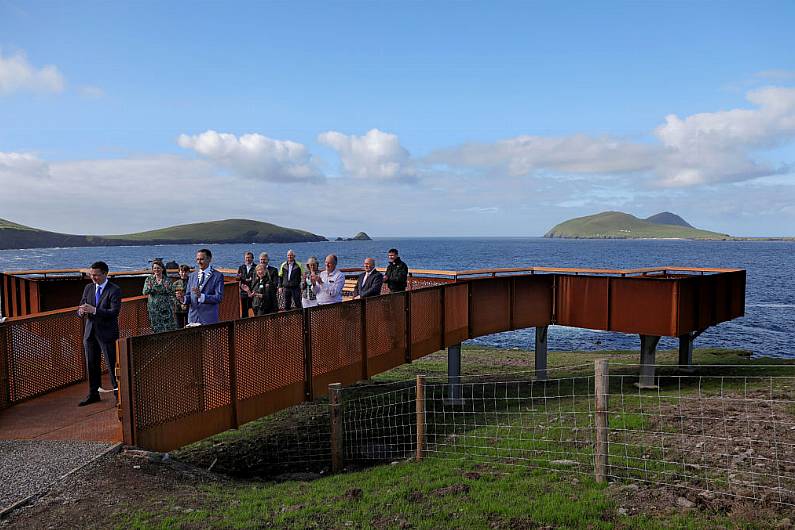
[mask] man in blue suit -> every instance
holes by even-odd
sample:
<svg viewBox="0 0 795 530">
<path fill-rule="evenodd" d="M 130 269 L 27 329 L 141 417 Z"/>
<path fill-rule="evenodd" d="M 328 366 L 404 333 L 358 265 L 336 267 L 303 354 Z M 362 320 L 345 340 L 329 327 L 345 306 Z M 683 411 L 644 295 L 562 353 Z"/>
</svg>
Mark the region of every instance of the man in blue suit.
<svg viewBox="0 0 795 530">
<path fill-rule="evenodd" d="M 224 286 L 224 275 L 211 267 L 212 254 L 209 249 L 199 249 L 196 254 L 197 269 L 190 274 L 184 297 L 184 304 L 188 306 L 188 324 L 212 324 L 219 322 L 219 306 L 223 298 Z"/>
</svg>

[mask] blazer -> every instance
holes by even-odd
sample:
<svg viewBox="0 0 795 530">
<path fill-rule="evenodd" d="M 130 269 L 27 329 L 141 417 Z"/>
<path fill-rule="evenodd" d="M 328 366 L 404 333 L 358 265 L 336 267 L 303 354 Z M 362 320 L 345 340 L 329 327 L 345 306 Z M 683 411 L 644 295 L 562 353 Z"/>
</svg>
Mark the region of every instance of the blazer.
<svg viewBox="0 0 795 530">
<path fill-rule="evenodd" d="M 188 307 L 188 323 L 212 324 L 219 322 L 219 305 L 223 299 L 224 287 L 224 278 L 223 274 L 212 268 L 209 278 L 205 278 L 205 280 L 198 298 L 193 292 L 193 288 L 199 286 L 199 270 L 197 269 L 189 275 L 188 284 L 185 290 L 185 303 Z M 202 295 L 204 300 L 200 301 Z"/>
<path fill-rule="evenodd" d="M 376 296 L 380 295 L 383 282 L 383 274 L 377 270 L 373 270 L 367 279 L 367 281 L 363 284 L 366 272 L 361 273 L 358 277 L 356 285 L 354 289 L 353 295 L 363 297 L 361 298 Z"/>
<path fill-rule="evenodd" d="M 293 266 L 292 273 L 288 275 L 288 271 L 289 267 L 286 261 L 281 264 L 278 270 L 279 283 L 279 287 L 288 288 L 299 288 L 303 275 L 303 265 L 296 260 Z"/>
<path fill-rule="evenodd" d="M 108 281 L 100 296 L 99 302 L 96 306 L 96 314 L 85 314 L 84 340 L 88 339 L 93 331 L 98 340 L 108 343 L 116 341 L 119 337 L 118 315 L 121 309 L 121 289 L 115 284 Z M 85 286 L 81 300 L 79 305 L 86 304 L 95 305 L 96 286 L 93 282 Z"/>
<path fill-rule="evenodd" d="M 238 268 L 237 277 L 241 285 L 244 284 L 248 285 L 250 288 L 256 276 L 256 268 L 257 264 L 253 263 L 250 271 L 247 271 L 246 265 L 244 263 Z M 241 289 L 240 294 L 241 298 L 247 298 L 248 296 L 246 292 Z"/>
</svg>

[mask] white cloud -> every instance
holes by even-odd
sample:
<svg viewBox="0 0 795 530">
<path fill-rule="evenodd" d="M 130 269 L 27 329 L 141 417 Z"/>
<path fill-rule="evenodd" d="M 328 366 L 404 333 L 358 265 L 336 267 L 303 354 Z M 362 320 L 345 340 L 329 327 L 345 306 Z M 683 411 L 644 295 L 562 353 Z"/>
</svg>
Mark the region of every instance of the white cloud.
<svg viewBox="0 0 795 530">
<path fill-rule="evenodd" d="M 706 183 L 748 180 L 753 178 L 775 174 L 783 170 L 752 158 L 754 151 L 774 147 L 792 138 L 795 134 L 795 88 L 770 87 L 749 92 L 746 98 L 758 107 L 753 109 L 737 109 L 708 113 L 700 113 L 681 119 L 675 115 L 666 116 L 665 123 L 653 132 L 667 150 L 657 169 L 663 185 L 690 185 Z"/>
<path fill-rule="evenodd" d="M 0 50 L 0 94 L 9 94 L 20 91 L 26 91 L 60 93 L 64 90 L 66 81 L 56 66 L 52 65 L 46 65 L 40 68 L 35 67 L 29 63 L 24 53 L 19 52 L 5 57 Z"/>
<path fill-rule="evenodd" d="M 290 182 L 322 181 L 324 177 L 314 162 L 308 149 L 302 144 L 286 140 L 275 140 L 259 134 L 246 134 L 239 137 L 232 134 L 209 130 L 197 135 L 179 135 L 178 144 L 182 147 L 191 149 L 221 167 L 239 176 L 269 181 Z"/>
<path fill-rule="evenodd" d="M 454 167 L 469 167 L 486 168 L 494 172 L 503 172 L 510 176 L 522 176 L 548 170 L 577 173 L 618 173 L 642 171 L 651 169 L 654 149 L 644 144 L 634 144 L 607 137 L 595 137 L 580 134 L 572 136 L 560 137 L 522 136 L 498 141 L 492 144 L 468 144 L 456 148 L 438 151 L 427 158 L 430 163 L 444 163 Z"/>
<path fill-rule="evenodd" d="M 26 153 L 4 152 L 0 152 L 0 180 L 3 184 L 5 189 L 12 183 L 14 179 L 41 179 L 49 176 L 49 168 L 48 164 L 32 154 Z"/>
<path fill-rule="evenodd" d="M 408 181 L 417 179 L 417 172 L 408 152 L 400 143 L 396 135 L 384 132 L 377 129 L 372 129 L 362 136 L 348 135 L 335 131 L 324 132 L 317 137 L 319 142 L 332 148 L 339 154 L 346 175 L 356 178 L 365 179 L 373 179 L 385 181 Z"/>
<path fill-rule="evenodd" d="M 560 175 L 567 173 L 614 175 L 627 174 L 651 177 L 652 182 L 665 187 L 686 186 L 747 180 L 781 173 L 789 169 L 786 163 L 777 165 L 761 161 L 756 156 L 759 151 L 779 146 L 795 137 L 795 88 L 770 87 L 749 92 L 746 98 L 756 107 L 697 114 L 683 118 L 673 115 L 666 116 L 665 122 L 653 131 L 655 143 L 632 142 L 608 137 L 597 137 L 580 134 L 562 137 L 520 136 L 491 143 L 474 143 L 434 152 L 425 160 L 429 163 L 446 165 L 459 170 L 486 170 L 491 174 L 518 177 L 549 173 Z"/>
</svg>

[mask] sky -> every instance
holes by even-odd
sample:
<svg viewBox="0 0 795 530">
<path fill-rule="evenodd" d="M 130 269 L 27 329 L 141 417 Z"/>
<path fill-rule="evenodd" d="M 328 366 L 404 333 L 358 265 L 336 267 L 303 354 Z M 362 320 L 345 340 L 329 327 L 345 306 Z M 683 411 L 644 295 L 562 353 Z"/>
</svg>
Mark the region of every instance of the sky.
<svg viewBox="0 0 795 530">
<path fill-rule="evenodd" d="M 698 227 L 741 236 L 795 236 L 795 2 L 442 2 L 223 2 L 195 1 L 73 2 L 0 0 L 0 218 L 44 229 L 73 233 L 114 234 L 216 219 L 249 218 L 334 236 L 366 231 L 372 236 L 539 236 L 563 220 L 613 209 L 643 217 L 672 210 Z"/>
</svg>

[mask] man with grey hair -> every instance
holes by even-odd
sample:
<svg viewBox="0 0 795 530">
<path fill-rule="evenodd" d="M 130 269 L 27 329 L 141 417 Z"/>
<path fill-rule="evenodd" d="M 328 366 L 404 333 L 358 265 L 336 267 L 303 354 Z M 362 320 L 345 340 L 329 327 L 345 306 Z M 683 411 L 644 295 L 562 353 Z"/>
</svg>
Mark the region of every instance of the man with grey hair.
<svg viewBox="0 0 795 530">
<path fill-rule="evenodd" d="M 381 295 L 383 280 L 383 274 L 375 269 L 375 260 L 369 257 L 364 260 L 363 266 L 366 272 L 361 273 L 358 277 L 356 285 L 354 289 L 353 298 L 356 299 Z"/>
<path fill-rule="evenodd" d="M 303 266 L 296 259 L 295 252 L 291 248 L 287 253 L 287 260 L 281 264 L 278 270 L 278 277 L 279 293 L 283 295 L 284 299 L 284 309 L 289 310 L 293 307 L 298 309 L 302 308 L 300 283 L 303 276 Z"/>
<path fill-rule="evenodd" d="M 331 254 L 325 258 L 325 270 L 318 274 L 312 273 L 310 279 L 315 292 L 318 305 L 324 305 L 338 302 L 342 302 L 342 291 L 344 286 L 345 278 L 343 274 L 337 269 L 337 255 Z"/>
</svg>

